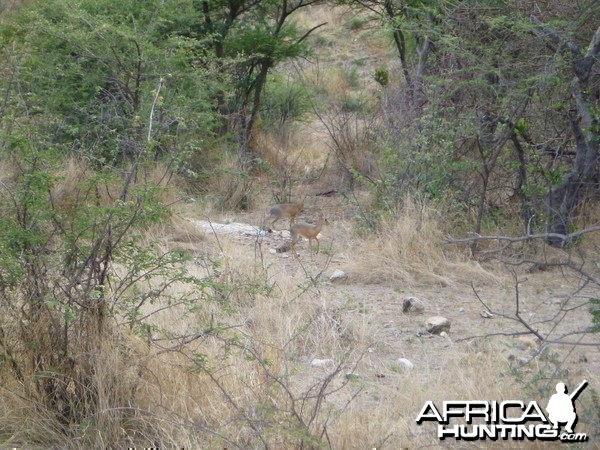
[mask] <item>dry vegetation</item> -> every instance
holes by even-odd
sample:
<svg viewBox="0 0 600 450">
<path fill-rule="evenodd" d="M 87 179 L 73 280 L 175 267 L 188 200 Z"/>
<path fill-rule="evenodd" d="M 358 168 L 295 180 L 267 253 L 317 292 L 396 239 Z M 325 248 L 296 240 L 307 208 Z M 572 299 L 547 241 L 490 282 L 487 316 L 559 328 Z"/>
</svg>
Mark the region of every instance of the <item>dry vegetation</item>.
<svg viewBox="0 0 600 450">
<path fill-rule="evenodd" d="M 596 448 L 600 438 L 600 336 L 582 335 L 589 346 L 578 345 L 579 334 L 568 340 L 572 345 L 529 346 L 516 339 L 525 328 L 505 317 L 483 318 L 479 296 L 493 311 L 513 316 L 517 286 L 523 315 L 543 334 L 552 337 L 566 336 L 591 324 L 586 300 L 599 293 L 563 267 L 538 269 L 531 264 L 510 267 L 496 261 L 478 262 L 468 247 L 443 244 L 448 234 L 465 233 L 441 206 L 406 194 L 398 217 L 385 219 L 377 233 L 366 233 L 355 219 L 371 207 L 372 195 L 357 188 L 351 196 L 342 190 L 346 173 L 329 158 L 336 147 L 318 119 L 313 116 L 283 139 L 266 132 L 255 139 L 262 145 L 262 155 L 274 168 L 274 174 L 239 179 L 234 160 L 219 161 L 220 172 L 190 189 L 197 201 L 179 201 L 184 189 L 164 177 L 167 168 L 159 167 L 145 175 L 152 185 L 167 186 L 162 202 L 175 204 L 172 219 L 144 231 L 144 243 L 159 242 L 158 253 L 181 252 L 192 256 L 186 267 L 195 278 L 208 281 L 198 291 L 183 282 L 170 284 L 159 298 L 139 308 L 152 330 L 142 337 L 127 325 L 129 318 L 116 313 L 89 360 L 93 366 L 84 386 L 66 387 L 96 393 L 100 401 L 91 408 L 84 395 L 79 406 L 87 420 L 65 437 L 60 421 L 43 402 L 31 398 L 31 386 L 11 374 L 9 357 L 0 362 L 0 442 L 3 448 L 108 448 L 119 442 L 119 447 L 202 448 L 274 448 L 397 449 L 441 446 L 432 427 L 415 425 L 415 418 L 426 400 L 536 400 L 545 406 L 557 379 L 573 386 L 587 378 L 591 385 L 577 403 L 580 420 L 576 431 L 588 433 L 590 442 L 577 448 Z M 309 24 L 326 17 L 333 28 L 364 27 L 328 64 L 302 72 L 332 98 L 341 101 L 375 86 L 354 85 L 385 59 L 378 36 L 370 33 L 367 21 L 348 25 L 353 16 L 315 7 L 299 19 Z M 294 200 L 308 194 L 302 220 L 314 221 L 321 211 L 332 224 L 321 232 L 321 253 L 312 261 L 305 241 L 298 244 L 299 260 L 271 252 L 288 238 L 279 232 L 268 235 L 244 236 L 201 233 L 188 218 L 243 222 L 261 228 L 268 206 L 290 193 Z M 539 242 L 519 247 L 511 256 L 539 261 L 571 261 L 592 272 L 597 269 L 597 244 L 592 239 L 576 254 L 548 248 Z M 80 161 L 68 160 L 52 198 L 65 210 L 77 199 L 78 187 L 89 169 Z M 426 317 L 444 315 L 453 322 L 449 337 L 421 335 Z M 403 314 L 402 299 L 409 294 L 424 299 L 426 314 Z M 350 275 L 347 284 L 329 284 L 328 277 L 338 267 Z M 319 36 L 323 46 L 332 47 L 344 33 L 336 31 Z M 374 49 L 369 58 L 352 59 L 357 46 Z M 158 286 L 144 281 L 131 288 L 145 294 Z M 400 357 L 413 361 L 414 370 L 402 370 L 395 362 Z M 115 267 L 112 283 L 128 274 L 128 267 Z M 521 448 L 547 448 L 547 443 L 517 443 Z M 177 298 L 194 298 L 195 308 L 177 304 Z M 334 360 L 324 367 L 311 367 L 314 358 Z M 363 147 L 350 148 L 348 158 L 361 158 Z M 340 191 L 330 198 L 313 195 L 331 189 Z M 99 192 L 101 199 L 114 198 L 118 192 Z M 483 444 L 462 442 L 460 448 L 479 448 Z M 507 446 L 487 441 L 485 447 Z"/>
<path fill-rule="evenodd" d="M 256 242 L 255 238 L 207 235 L 202 240 L 164 244 L 190 249 L 195 255 L 197 276 L 206 276 L 213 270 L 204 264 L 209 254 L 220 264 L 218 280 L 235 288 L 202 305 L 196 315 L 181 317 L 174 307 L 154 316 L 157 324 L 185 335 L 199 320 L 235 330 L 236 340 L 208 335 L 195 343 L 178 348 L 177 354 L 164 355 L 138 341 L 129 359 L 129 372 L 137 384 L 134 428 L 140 429 L 145 420 L 155 428 L 159 419 L 161 430 L 173 445 L 250 447 L 257 446 L 296 448 L 301 437 L 306 443 L 320 435 L 334 448 L 408 448 L 438 444 L 432 427 L 415 425 L 414 420 L 426 400 L 459 399 L 535 399 L 544 405 L 557 377 L 572 385 L 584 378 L 597 385 L 600 360 L 596 351 L 574 346 L 550 346 L 533 359 L 533 349 L 512 337 L 468 338 L 502 331 L 519 333 L 523 329 L 499 318 L 488 320 L 478 315 L 483 309 L 469 285 L 472 280 L 491 309 L 509 314 L 515 306 L 512 279 L 497 266 L 485 269 L 441 245 L 440 230 L 401 234 L 397 229 L 383 232 L 376 242 L 367 242 L 351 231 L 350 224 L 339 219 L 323 233 L 323 241 L 330 250 L 312 261 L 303 247 L 300 262 L 266 252 L 280 241 Z M 553 302 L 556 297 L 573 303 L 585 300 L 585 294 L 573 295 L 567 287 L 576 280 L 545 272 L 530 275 L 521 289 L 523 311 L 533 320 L 540 321 L 560 306 Z M 449 338 L 417 336 L 425 316 L 402 314 L 402 298 L 409 293 L 425 300 L 430 315 L 443 314 L 454 322 Z M 595 435 L 597 405 L 591 392 L 579 401 L 580 431 Z M 407 208 L 405 222 L 435 224 L 430 207 Z M 347 270 L 351 281 L 343 286 L 323 283 L 336 266 Z M 584 308 L 561 323 L 566 333 L 590 318 Z M 394 365 L 398 356 L 412 360 L 416 368 L 405 372 Z M 311 360 L 332 358 L 336 364 L 323 368 L 310 367 Z M 199 365 L 194 352 L 199 352 L 207 359 Z M 541 444 L 526 444 L 527 448 L 541 448 Z M 126 377 L 119 376 L 119 384 L 128 382 Z M 532 359 L 522 366 L 521 358 Z M 131 442 L 143 440 L 143 433 Z M 189 372 L 190 363 L 198 372 Z M 389 253 L 392 247 L 403 251 Z M 257 433 L 266 441 L 257 441 Z M 166 307 L 156 304 L 151 309 Z"/>
<path fill-rule="evenodd" d="M 485 319 L 479 315 L 483 308 L 469 286 L 474 281 L 480 296 L 495 310 L 509 314 L 514 308 L 513 280 L 499 265 L 483 267 L 468 258 L 464 251 L 443 246 L 443 217 L 430 205 L 406 198 L 403 219 L 384 227 L 375 238 L 358 234 L 343 216 L 352 214 L 336 199 L 315 199 L 304 218 L 311 219 L 315 211 L 329 210 L 332 226 L 322 231 L 324 250 L 313 262 L 305 245 L 299 246 L 300 261 L 267 252 L 282 242 L 271 237 L 200 235 L 182 218 L 168 226 L 149 230 L 148 240 L 162 239 L 161 251 L 188 251 L 195 257 L 187 269 L 198 278 L 212 277 L 213 283 L 199 295 L 196 313 L 161 301 L 144 306 L 143 312 L 158 329 L 146 343 L 119 324 L 126 319 L 115 316 L 114 331 L 103 337 L 93 361 L 93 375 L 85 388 L 98 393 L 99 403 L 89 414 L 89 420 L 72 433 L 82 442 L 65 437 L 56 418 L 43 404 L 24 400 L 27 387 L 9 379 L 5 365 L 2 392 L 2 427 L 17 431 L 5 442 L 9 446 L 72 448 L 105 447 L 105 442 L 119 442 L 124 446 L 159 445 L 164 448 L 297 448 L 302 440 L 305 446 L 343 448 L 409 448 L 439 445 L 433 427 L 414 425 L 415 418 L 426 400 L 471 399 L 535 399 L 544 405 L 557 378 L 572 386 L 584 378 L 597 387 L 600 359 L 596 349 L 576 346 L 549 346 L 534 359 L 531 348 L 522 349 L 515 337 L 473 338 L 469 336 L 524 331 L 501 318 Z M 579 302 L 586 297 L 585 291 L 573 295 L 577 281 L 557 271 L 521 275 L 529 280 L 522 287 L 522 308 L 534 322 L 542 308 L 548 315 L 562 306 L 552 301 Z M 402 314 L 402 298 L 412 294 L 426 301 L 428 315 L 445 315 L 454 322 L 449 338 L 418 336 L 426 316 Z M 596 437 L 599 417 L 594 388 L 578 401 L 579 431 Z M 590 320 L 586 308 L 581 308 L 560 323 L 565 333 Z M 334 268 L 346 269 L 351 279 L 346 285 L 331 285 L 325 281 Z M 398 357 L 410 358 L 416 368 L 407 372 L 394 365 Z M 184 206 L 181 216 L 205 216 L 199 205 Z M 235 218 L 257 225 L 264 209 Z M 169 298 L 185 297 L 188 287 L 172 284 Z M 334 364 L 323 368 L 310 367 L 313 359 L 333 359 Z M 541 448 L 542 444 L 528 444 L 522 447 Z M 531 359 L 524 366 L 520 358 Z"/>
<path fill-rule="evenodd" d="M 465 285 L 472 281 L 497 282 L 498 278 L 491 271 L 487 271 L 470 259 L 468 252 L 456 248 L 450 249 L 440 244 L 446 239 L 444 214 L 419 199 L 405 198 L 401 216 L 396 220 L 387 222 L 382 225 L 380 232 L 373 236 L 356 236 L 356 247 L 352 250 L 363 256 L 349 262 L 349 271 L 357 281 L 365 283 L 379 283 L 400 282 L 409 284 L 422 283 L 445 286 L 457 283 Z"/>
</svg>

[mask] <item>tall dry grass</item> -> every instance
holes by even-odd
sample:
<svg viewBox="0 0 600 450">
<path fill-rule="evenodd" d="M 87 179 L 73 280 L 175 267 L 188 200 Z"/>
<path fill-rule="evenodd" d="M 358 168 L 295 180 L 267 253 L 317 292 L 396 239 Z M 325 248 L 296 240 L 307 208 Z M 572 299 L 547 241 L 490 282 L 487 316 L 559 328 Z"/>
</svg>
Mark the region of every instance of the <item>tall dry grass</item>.
<svg viewBox="0 0 600 450">
<path fill-rule="evenodd" d="M 149 411 L 145 410 L 139 399 L 140 383 L 151 370 L 143 370 L 153 365 L 146 365 L 144 355 L 133 350 L 131 338 L 126 338 L 126 334 L 116 341 L 116 334 L 97 344 L 94 355 L 81 355 L 90 366 L 88 372 L 93 375 L 85 380 L 72 381 L 73 385 L 67 387 L 87 394 L 82 395 L 77 402 L 67 406 L 83 418 L 76 424 L 65 424 L 50 400 L 43 398 L 43 393 L 36 394 L 4 370 L 0 375 L 3 384 L 0 393 L 0 446 L 23 448 L 58 448 L 73 449 L 96 448 L 112 448 L 116 445 L 128 446 L 157 441 L 168 443 L 169 437 L 162 428 L 156 426 L 160 421 Z M 23 373 L 28 377 L 45 377 L 52 373 Z M 143 436 L 144 430 L 153 430 L 147 436 Z M 83 381 L 85 385 L 75 386 Z M 78 359 L 77 353 L 73 358 Z"/>
<path fill-rule="evenodd" d="M 84 201 L 105 204 L 110 204 L 120 199 L 123 194 L 130 195 L 141 189 L 153 189 L 157 196 L 158 201 L 165 205 L 177 204 L 182 197 L 180 187 L 181 183 L 178 177 L 174 175 L 166 164 L 158 163 L 148 166 L 140 166 L 135 169 L 130 166 L 124 168 L 111 179 L 104 177 L 104 182 L 97 181 L 89 182 L 90 178 L 98 176 L 97 180 L 102 180 L 102 176 L 85 159 L 70 157 L 65 159 L 53 175 L 55 176 L 50 197 L 53 208 L 68 212 L 80 202 Z M 0 170 L 0 172 L 10 173 L 13 169 L 7 166 L 6 170 Z"/>
<path fill-rule="evenodd" d="M 400 281 L 411 284 L 420 283 L 432 283 L 440 285 L 450 285 L 456 283 L 467 283 L 473 280 L 479 280 L 489 282 L 498 281 L 498 277 L 471 259 L 469 253 L 464 249 L 446 246 L 445 241 L 448 222 L 440 211 L 426 201 L 405 196 L 402 209 L 395 219 L 389 218 L 384 220 L 376 233 L 369 235 L 355 233 L 347 251 L 353 254 L 346 266 L 352 278 L 365 283 L 381 283 L 391 281 Z"/>
<path fill-rule="evenodd" d="M 437 448 L 441 446 L 469 448 L 504 448 L 508 445 L 512 448 L 543 449 L 549 444 L 542 441 L 534 442 L 477 442 L 470 444 L 466 442 L 440 441 L 437 437 L 437 425 L 427 422 L 417 425 L 415 420 L 427 401 L 433 401 L 440 409 L 444 400 L 522 400 L 526 402 L 533 400 L 523 387 L 506 374 L 506 361 L 501 357 L 502 345 L 487 343 L 483 347 L 466 349 L 451 345 L 444 355 L 430 360 L 427 366 L 418 368 L 418 374 L 413 371 L 404 371 L 393 374 L 388 382 L 365 381 L 365 393 L 362 400 L 350 405 L 347 412 L 331 428 L 331 436 L 337 447 L 346 449 L 381 448 Z M 535 398 L 542 405 L 546 398 Z"/>
<path fill-rule="evenodd" d="M 187 179 L 185 190 L 202 199 L 204 209 L 218 211 L 247 210 L 252 207 L 252 195 L 254 188 L 254 179 L 247 173 L 246 168 L 241 168 L 240 154 L 232 151 L 224 146 L 216 146 L 199 155 L 190 162 L 192 171 L 196 172 L 194 177 L 190 175 Z"/>
</svg>

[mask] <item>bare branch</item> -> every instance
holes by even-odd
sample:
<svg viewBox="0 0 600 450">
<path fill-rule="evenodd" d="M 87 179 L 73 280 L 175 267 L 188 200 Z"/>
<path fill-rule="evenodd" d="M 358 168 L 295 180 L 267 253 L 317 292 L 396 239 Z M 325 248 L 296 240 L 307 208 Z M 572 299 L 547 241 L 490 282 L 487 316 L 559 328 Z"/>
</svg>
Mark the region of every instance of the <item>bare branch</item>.
<svg viewBox="0 0 600 450">
<path fill-rule="evenodd" d="M 153 121 L 153 117 L 156 104 L 159 97 L 161 88 L 163 83 L 163 78 L 160 78 L 159 82 L 152 105 L 150 113 L 149 122 L 148 133 L 147 138 L 147 142 L 150 142 L 151 138 L 152 129 Z"/>
<path fill-rule="evenodd" d="M 550 27 L 535 16 L 531 16 L 531 21 L 537 25 L 544 28 L 545 37 L 546 36 L 548 37 L 557 44 L 565 47 L 575 55 L 577 56 L 581 56 L 580 48 L 568 41 L 561 35 L 557 32 L 549 28 Z"/>
<path fill-rule="evenodd" d="M 481 241 L 488 240 L 507 241 L 511 243 L 530 241 L 536 239 L 543 239 L 545 240 L 549 238 L 559 239 L 566 243 L 586 234 L 594 232 L 600 231 L 600 226 L 595 226 L 569 234 L 551 233 L 541 233 L 517 237 L 505 236 L 484 236 L 474 233 L 471 237 L 460 239 L 455 239 L 449 236 L 446 238 L 445 243 L 450 244 L 464 244 Z"/>
<path fill-rule="evenodd" d="M 306 32 L 302 37 L 297 40 L 296 44 L 298 44 L 302 42 L 305 39 L 314 31 L 319 28 L 328 24 L 328 22 L 323 22 L 325 23 L 322 23 L 313 27 Z"/>
</svg>

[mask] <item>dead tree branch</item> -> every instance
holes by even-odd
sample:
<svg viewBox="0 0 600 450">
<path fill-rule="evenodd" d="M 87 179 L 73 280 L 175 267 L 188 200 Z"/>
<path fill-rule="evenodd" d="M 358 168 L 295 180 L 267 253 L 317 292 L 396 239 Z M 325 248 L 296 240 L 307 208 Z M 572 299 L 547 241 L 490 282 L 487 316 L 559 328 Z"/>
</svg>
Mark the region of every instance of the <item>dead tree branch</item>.
<svg viewBox="0 0 600 450">
<path fill-rule="evenodd" d="M 589 233 L 600 231 L 600 226 L 596 226 L 568 234 L 552 233 L 541 233 L 515 237 L 507 236 L 484 236 L 474 233 L 469 237 L 461 239 L 455 239 L 449 236 L 446 238 L 445 243 L 450 244 L 469 244 L 475 242 L 487 240 L 507 241 L 510 243 L 514 243 L 526 241 L 531 241 L 537 239 L 542 239 L 546 240 L 550 238 L 560 240 L 565 244 L 569 243 L 582 236 Z"/>
</svg>

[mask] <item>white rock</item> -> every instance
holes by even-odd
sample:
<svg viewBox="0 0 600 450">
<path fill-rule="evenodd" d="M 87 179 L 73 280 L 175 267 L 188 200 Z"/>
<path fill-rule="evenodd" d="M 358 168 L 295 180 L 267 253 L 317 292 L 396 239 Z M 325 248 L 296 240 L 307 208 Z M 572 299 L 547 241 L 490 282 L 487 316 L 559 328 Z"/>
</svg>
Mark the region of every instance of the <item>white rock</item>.
<svg viewBox="0 0 600 450">
<path fill-rule="evenodd" d="M 273 248 L 270 248 L 269 251 L 270 254 L 276 254 L 277 252 L 277 250 Z"/>
<path fill-rule="evenodd" d="M 339 269 L 336 269 L 332 274 L 329 279 L 332 283 L 340 283 L 345 281 L 348 279 L 348 275 L 343 271 Z"/>
<path fill-rule="evenodd" d="M 432 334 L 439 334 L 443 331 L 449 332 L 451 324 L 450 320 L 444 317 L 440 316 L 434 316 L 427 319 L 425 323 L 426 331 Z"/>
<path fill-rule="evenodd" d="M 489 312 L 490 311 L 485 310 L 479 313 L 482 318 L 486 318 L 489 319 L 494 317 L 494 315 Z"/>
<path fill-rule="evenodd" d="M 267 231 L 259 229 L 260 228 L 250 225 L 232 222 L 230 223 L 221 223 L 198 220 L 191 220 L 190 222 L 200 229 L 207 233 L 224 234 L 243 234 L 253 236 L 263 236 L 267 235 Z"/>
<path fill-rule="evenodd" d="M 409 360 L 405 358 L 399 358 L 396 362 L 397 366 L 404 369 L 408 369 L 410 370 L 414 368 L 414 364 Z"/>
<path fill-rule="evenodd" d="M 335 363 L 333 359 L 318 359 L 314 358 L 310 363 L 312 367 L 319 368 L 323 368 L 334 365 L 334 363 Z"/>
</svg>

